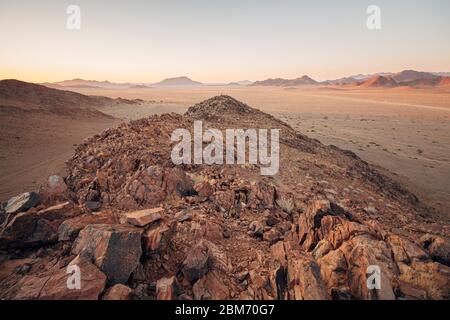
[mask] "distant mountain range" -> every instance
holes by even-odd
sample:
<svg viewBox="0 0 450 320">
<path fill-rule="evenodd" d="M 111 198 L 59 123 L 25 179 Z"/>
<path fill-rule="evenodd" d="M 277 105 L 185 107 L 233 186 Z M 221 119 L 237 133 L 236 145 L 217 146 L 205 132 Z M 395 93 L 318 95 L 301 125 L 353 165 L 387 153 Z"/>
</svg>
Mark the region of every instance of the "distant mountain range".
<svg viewBox="0 0 450 320">
<path fill-rule="evenodd" d="M 441 73 L 423 72 L 412 70 L 405 70 L 397 73 L 388 73 L 384 72 L 375 74 L 367 75 L 360 74 L 333 80 L 329 80 L 318 82 L 307 76 L 302 76 L 301 78 L 291 79 L 284 79 L 280 78 L 257 81 L 251 85 L 258 86 L 280 86 L 284 87 L 291 86 L 314 85 L 334 85 L 351 86 L 365 88 L 373 88 L 378 87 L 389 88 L 405 86 L 413 87 L 430 86 L 435 86 L 448 85 L 450 77 L 444 75 L 449 73 Z"/>
<path fill-rule="evenodd" d="M 302 76 L 302 77 L 294 79 L 283 79 L 281 78 L 269 79 L 261 81 L 257 81 L 252 84 L 252 86 L 289 86 L 310 85 L 315 85 L 319 83 L 306 75 Z"/>
<path fill-rule="evenodd" d="M 294 79 L 274 78 L 253 82 L 248 80 L 239 81 L 227 83 L 204 83 L 190 79 L 189 77 L 184 76 L 168 78 L 156 83 L 115 83 L 108 81 L 102 81 L 78 79 L 67 80 L 50 83 L 43 83 L 45 86 L 58 89 L 84 88 L 123 89 L 145 89 L 155 87 L 168 87 L 166 88 L 187 87 L 216 86 L 275 86 L 284 87 L 299 86 L 330 85 L 368 87 L 388 87 L 409 86 L 413 87 L 428 86 L 435 86 L 448 85 L 450 72 L 424 72 L 412 70 L 405 70 L 397 73 L 387 72 L 383 72 L 372 74 L 359 74 L 332 80 L 328 80 L 319 82 L 306 75 Z"/>
</svg>

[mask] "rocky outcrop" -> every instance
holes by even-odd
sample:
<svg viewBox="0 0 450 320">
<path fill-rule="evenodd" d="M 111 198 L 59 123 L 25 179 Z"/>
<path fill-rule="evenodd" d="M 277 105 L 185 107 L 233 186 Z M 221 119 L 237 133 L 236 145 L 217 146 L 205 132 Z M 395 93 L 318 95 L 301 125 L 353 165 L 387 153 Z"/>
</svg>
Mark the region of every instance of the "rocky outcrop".
<svg viewBox="0 0 450 320">
<path fill-rule="evenodd" d="M 92 261 L 100 270 L 106 274 L 109 284 L 126 283 L 130 275 L 137 267 L 142 253 L 141 244 L 141 237 L 142 231 L 135 228 L 122 225 L 104 225 L 89 225 L 81 231 L 73 246 L 72 252 L 88 259 Z"/>
<path fill-rule="evenodd" d="M 52 177 L 40 191 L 41 202 L 6 212 L 4 204 L 0 209 L 0 299 L 159 299 L 163 300 L 208 299 L 313 299 L 449 299 L 449 253 L 450 225 L 432 215 L 432 211 L 398 183 L 382 175 L 355 155 L 333 147 L 327 147 L 295 131 L 283 122 L 226 96 L 220 96 L 193 106 L 186 115 L 164 114 L 123 124 L 86 140 L 77 147 L 75 155 L 67 163 L 67 177 Z M 173 143 L 170 139 L 173 130 L 182 127 L 190 130 L 197 119 L 204 119 L 204 128 L 265 128 L 280 128 L 280 171 L 275 177 L 262 177 L 258 165 L 207 165 L 187 164 L 175 166 L 170 158 Z M 68 289 L 68 266 L 78 266 L 81 273 L 81 290 Z"/>
</svg>

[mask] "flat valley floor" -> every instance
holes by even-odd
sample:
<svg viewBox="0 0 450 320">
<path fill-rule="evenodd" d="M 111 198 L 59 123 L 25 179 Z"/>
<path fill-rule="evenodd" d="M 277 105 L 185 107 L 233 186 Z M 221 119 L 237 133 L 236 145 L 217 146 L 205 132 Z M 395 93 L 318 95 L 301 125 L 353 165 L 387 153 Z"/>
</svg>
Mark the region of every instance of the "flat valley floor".
<svg viewBox="0 0 450 320">
<path fill-rule="evenodd" d="M 329 87 L 297 87 L 289 88 L 271 87 L 206 86 L 195 88 L 154 88 L 113 90 L 109 89 L 70 89 L 83 94 L 148 100 L 144 105 L 118 105 L 100 110 L 124 121 L 141 118 L 155 113 L 174 112 L 183 113 L 189 106 L 216 95 L 227 94 L 251 106 L 272 114 L 286 122 L 299 131 L 326 144 L 331 144 L 354 152 L 364 160 L 376 166 L 388 169 L 387 173 L 406 185 L 421 198 L 437 208 L 449 218 L 450 214 L 450 87 L 427 89 L 398 88 L 390 89 L 360 89 Z M 22 191 L 36 189 L 46 176 L 62 170 L 64 163 L 73 153 L 73 145 L 82 141 L 86 137 L 118 124 L 119 120 L 96 122 L 59 121 L 50 117 L 48 121 L 40 119 L 38 124 L 33 123 L 33 119 L 17 119 L 6 124 L 8 115 L 1 114 L 0 163 L 1 174 L 0 183 L 0 200 L 4 200 Z"/>
</svg>

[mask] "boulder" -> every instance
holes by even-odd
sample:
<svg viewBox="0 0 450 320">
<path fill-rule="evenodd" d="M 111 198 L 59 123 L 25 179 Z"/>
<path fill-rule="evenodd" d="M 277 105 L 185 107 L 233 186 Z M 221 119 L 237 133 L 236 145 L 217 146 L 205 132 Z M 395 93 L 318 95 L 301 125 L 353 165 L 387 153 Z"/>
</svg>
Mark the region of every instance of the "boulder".
<svg viewBox="0 0 450 320">
<path fill-rule="evenodd" d="M 421 237 L 420 241 L 422 245 L 430 254 L 433 259 L 434 260 L 443 264 L 450 266 L 450 242 L 441 237 L 428 234 Z"/>
<path fill-rule="evenodd" d="M 126 221 L 130 224 L 135 225 L 133 226 L 143 227 L 159 220 L 162 218 L 162 214 L 165 210 L 161 207 L 157 207 L 157 208 L 148 209 L 137 211 L 131 212 L 124 214 Z"/>
<path fill-rule="evenodd" d="M 113 286 L 106 290 L 105 294 L 103 295 L 101 299 L 104 300 L 129 300 L 131 295 L 132 290 L 129 287 L 122 284 L 117 284 Z"/>
<path fill-rule="evenodd" d="M 179 290 L 179 287 L 176 279 L 175 276 L 173 276 L 169 278 L 162 278 L 157 281 L 156 288 L 156 299 L 159 300 L 175 300 Z"/>
<path fill-rule="evenodd" d="M 14 299 L 25 300 L 35 299 L 44 300 L 97 300 L 104 289 L 106 281 L 106 276 L 94 265 L 84 258 L 77 256 L 69 265 L 68 267 L 55 270 L 39 276 L 34 275 L 26 276 L 19 282 L 19 289 Z M 70 288 L 68 284 L 71 276 L 75 276 L 73 272 L 71 275 L 69 267 L 74 265 L 78 267 L 80 278 L 80 288 Z"/>
<path fill-rule="evenodd" d="M 209 271 L 210 267 L 210 260 L 208 252 L 208 247 L 203 240 L 201 241 L 191 249 L 188 253 L 182 265 L 182 271 L 187 280 L 193 283 L 203 276 Z"/>
<path fill-rule="evenodd" d="M 74 243 L 72 250 L 73 253 L 87 257 L 106 274 L 109 284 L 125 283 L 128 279 L 131 273 L 135 270 L 139 263 L 142 252 L 141 245 L 141 238 L 142 230 L 140 229 L 124 225 L 112 225 L 101 224 L 97 225 L 89 225 L 79 232 L 79 236 Z"/>
<path fill-rule="evenodd" d="M 39 196 L 37 193 L 33 192 L 28 192 L 24 193 L 9 199 L 6 204 L 4 210 L 6 214 L 13 214 L 26 211 L 31 208 L 35 206 L 39 203 Z"/>
<path fill-rule="evenodd" d="M 14 216 L 0 232 L 0 244 L 16 246 L 33 246 L 46 244 L 56 242 L 58 237 L 57 232 L 59 226 L 63 219 L 71 216 L 75 213 L 69 202 L 57 205 L 39 211 L 31 210 L 19 213 Z"/>
<path fill-rule="evenodd" d="M 213 268 L 216 270 L 224 272 L 229 272 L 231 268 L 230 262 L 226 254 L 215 245 L 209 241 L 202 239 L 189 251 L 182 265 L 182 271 L 185 277 L 192 283 L 193 283 L 203 276 L 210 270 Z"/>
<path fill-rule="evenodd" d="M 249 226 L 249 229 L 252 235 L 256 237 L 262 237 L 264 233 L 264 224 L 260 221 L 252 221 Z"/>
<path fill-rule="evenodd" d="M 211 271 L 204 276 L 195 283 L 192 290 L 194 295 L 194 299 L 199 300 L 223 300 L 228 299 L 230 294 L 229 289 L 222 281 L 220 275 L 215 271 Z"/>
<path fill-rule="evenodd" d="M 176 224 L 168 222 L 163 222 L 159 226 L 152 228 L 148 229 L 144 232 L 142 237 L 143 241 L 143 245 L 144 251 L 147 254 L 162 252 L 166 252 L 167 249 L 170 242 L 170 240 L 174 233 Z"/>
<path fill-rule="evenodd" d="M 173 168 L 167 168 L 164 173 L 165 193 L 169 196 L 177 195 L 183 197 L 189 196 L 197 194 L 197 191 L 195 191 L 192 179 L 179 167 L 175 167 Z"/>
<path fill-rule="evenodd" d="M 106 214 L 100 214 L 94 215 L 90 214 L 87 214 L 79 216 L 63 221 L 58 228 L 58 241 L 72 241 L 76 239 L 80 231 L 88 225 L 93 224 L 113 224 L 117 221 L 112 215 Z"/>
<path fill-rule="evenodd" d="M 319 265 L 308 255 L 300 251 L 295 245 L 285 250 L 287 251 L 288 261 L 287 276 L 289 297 L 293 300 L 328 300 L 329 298 L 326 287 L 321 275 L 321 271 Z"/>
</svg>

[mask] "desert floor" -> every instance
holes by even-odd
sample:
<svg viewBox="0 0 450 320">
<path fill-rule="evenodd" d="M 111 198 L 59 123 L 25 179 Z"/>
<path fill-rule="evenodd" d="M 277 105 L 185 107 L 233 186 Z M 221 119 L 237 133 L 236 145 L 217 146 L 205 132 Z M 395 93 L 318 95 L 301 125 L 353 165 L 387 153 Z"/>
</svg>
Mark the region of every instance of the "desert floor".
<svg viewBox="0 0 450 320">
<path fill-rule="evenodd" d="M 72 89 L 83 94 L 128 98 L 140 98 L 151 102 L 139 106 L 119 105 L 101 110 L 123 120 L 137 119 L 154 113 L 173 112 L 183 112 L 191 105 L 218 94 L 228 94 L 252 106 L 272 114 L 287 122 L 297 130 L 326 144 L 331 144 L 353 151 L 368 162 L 387 169 L 421 198 L 436 206 L 448 215 L 450 210 L 450 88 L 418 89 L 397 88 L 391 89 L 312 88 L 306 87 L 290 88 L 266 87 L 224 87 L 212 86 L 197 88 L 158 88 L 117 90 L 103 89 Z M 18 191 L 36 187 L 41 176 L 63 168 L 63 163 L 73 153 L 73 144 L 81 142 L 83 138 L 110 126 L 116 125 L 118 121 L 106 121 L 102 123 L 72 122 L 53 123 L 54 127 L 50 131 L 45 123 L 34 124 L 30 119 L 28 126 L 30 130 L 37 125 L 42 126 L 36 136 L 30 139 L 28 135 L 18 133 L 19 138 L 2 135 L 1 146 L 0 168 L 3 173 L 0 182 L 0 199 L 4 200 Z M 51 145 L 45 142 L 50 138 L 54 141 Z M 2 127 L 2 131 L 9 134 L 10 130 Z"/>
</svg>

